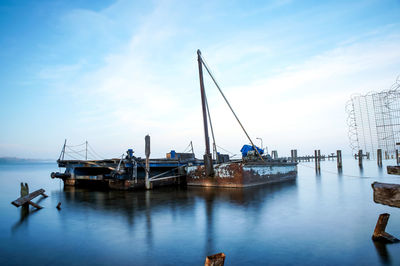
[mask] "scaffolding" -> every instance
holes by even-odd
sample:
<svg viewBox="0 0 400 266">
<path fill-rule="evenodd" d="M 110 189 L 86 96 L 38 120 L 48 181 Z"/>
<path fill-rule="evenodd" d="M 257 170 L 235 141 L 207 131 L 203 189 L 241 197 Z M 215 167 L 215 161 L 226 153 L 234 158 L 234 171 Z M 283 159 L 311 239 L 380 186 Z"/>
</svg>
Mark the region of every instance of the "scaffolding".
<svg viewBox="0 0 400 266">
<path fill-rule="evenodd" d="M 372 158 L 376 158 L 376 150 L 381 149 L 389 156 L 395 154 L 396 148 L 396 143 L 400 142 L 400 80 L 399 76 L 390 89 L 379 92 L 371 92 L 365 95 L 353 95 L 346 105 L 346 111 L 348 115 L 347 121 L 349 128 L 348 134 L 351 148 L 354 154 L 359 150 L 363 150 L 364 153 L 369 152 Z"/>
</svg>

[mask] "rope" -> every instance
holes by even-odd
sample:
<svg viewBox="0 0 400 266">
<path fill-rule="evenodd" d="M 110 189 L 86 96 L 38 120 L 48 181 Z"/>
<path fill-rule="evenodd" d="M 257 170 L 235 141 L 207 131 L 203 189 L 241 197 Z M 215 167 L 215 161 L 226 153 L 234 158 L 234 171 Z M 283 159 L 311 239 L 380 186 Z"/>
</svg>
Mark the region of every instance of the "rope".
<svg viewBox="0 0 400 266">
<path fill-rule="evenodd" d="M 217 158 L 217 154 L 216 143 L 214 134 L 213 127 L 211 119 L 211 116 L 209 110 L 208 102 L 207 97 L 205 92 L 204 92 L 206 107 L 209 120 L 210 124 L 211 134 L 212 132 L 213 145 L 213 149 L 215 154 L 215 158 Z"/>
<path fill-rule="evenodd" d="M 344 174 L 341 174 L 342 176 L 354 178 L 372 179 L 376 179 L 381 177 L 364 176 L 360 176 Z M 337 175 L 338 173 L 333 171 L 325 170 L 320 170 L 320 172 L 328 173 L 330 174 Z M 306 165 L 304 164 L 298 163 L 298 165 L 309 168 L 314 169 L 315 169 L 315 167 Z"/>
<path fill-rule="evenodd" d="M 88 146 L 91 151 L 100 159 L 104 159 L 105 157 L 100 155 L 95 151 L 91 145 L 90 146 L 88 142 Z"/>
<path fill-rule="evenodd" d="M 236 156 L 238 154 L 235 154 L 217 145 L 216 144 L 217 147 L 226 152 L 232 154 L 232 157 Z"/>
<path fill-rule="evenodd" d="M 209 69 L 207 64 L 199 52 L 199 57 L 202 63 L 206 69 L 213 81 L 216 86 L 227 104 L 230 109 L 241 127 L 244 132 L 252 145 L 254 150 L 255 150 L 262 161 L 264 161 L 261 155 L 258 150 L 255 146 L 253 142 L 242 124 L 231 106 L 229 102 L 220 88 L 217 82 Z"/>
<path fill-rule="evenodd" d="M 86 144 L 86 142 L 84 142 L 84 143 L 76 145 L 64 145 L 67 147 L 76 147 L 81 146 Z"/>
<path fill-rule="evenodd" d="M 191 145 L 190 142 L 187 147 L 186 147 L 182 153 L 185 153 Z"/>
</svg>

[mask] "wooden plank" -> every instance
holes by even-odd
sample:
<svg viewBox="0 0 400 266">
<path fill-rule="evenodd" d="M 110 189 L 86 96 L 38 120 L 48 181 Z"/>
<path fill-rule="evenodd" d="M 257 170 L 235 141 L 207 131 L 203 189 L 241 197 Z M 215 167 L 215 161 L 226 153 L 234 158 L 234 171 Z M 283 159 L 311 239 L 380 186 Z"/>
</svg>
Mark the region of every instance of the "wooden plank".
<svg viewBox="0 0 400 266">
<path fill-rule="evenodd" d="M 375 182 L 372 185 L 372 187 L 374 192 L 373 197 L 375 203 L 377 203 L 394 207 L 396 207 L 400 208 L 400 185 L 398 184 L 391 184 Z"/>
<path fill-rule="evenodd" d="M 387 166 L 387 173 L 390 174 L 396 175 L 400 175 L 400 166 Z"/>
<path fill-rule="evenodd" d="M 41 209 L 44 208 L 35 203 L 31 201 L 28 201 L 28 205 L 29 204 L 34 207 L 38 209 Z"/>
<path fill-rule="evenodd" d="M 17 199 L 10 203 L 17 207 L 23 206 L 22 205 L 27 203 L 36 197 L 42 194 L 44 194 L 45 190 L 44 189 L 40 189 L 33 192 L 26 196 L 22 197 L 21 197 Z"/>
</svg>

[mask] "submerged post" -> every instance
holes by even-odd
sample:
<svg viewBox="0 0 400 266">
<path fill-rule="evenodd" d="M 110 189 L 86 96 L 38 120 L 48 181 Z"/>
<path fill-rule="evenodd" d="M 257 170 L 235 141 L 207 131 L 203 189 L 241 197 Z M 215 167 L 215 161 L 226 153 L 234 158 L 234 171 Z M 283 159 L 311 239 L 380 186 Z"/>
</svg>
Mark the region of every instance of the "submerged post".
<svg viewBox="0 0 400 266">
<path fill-rule="evenodd" d="M 381 149 L 377 149 L 377 163 L 380 168 L 382 165 L 382 151 Z"/>
<path fill-rule="evenodd" d="M 151 189 L 151 185 L 149 180 L 150 166 L 149 162 L 150 150 L 150 137 L 151 136 L 147 135 L 145 137 L 145 152 L 146 158 L 145 162 L 146 166 L 145 181 L 145 185 L 146 189 Z"/>
<path fill-rule="evenodd" d="M 397 148 L 396 150 L 396 162 L 398 166 L 400 162 L 399 156 L 399 152 Z"/>
<path fill-rule="evenodd" d="M 372 236 L 372 240 L 376 241 L 380 241 L 386 243 L 391 243 L 400 242 L 398 241 L 400 240 L 386 232 L 385 231 L 390 215 L 391 214 L 385 213 L 381 214 L 380 214 L 374 231 Z"/>
<path fill-rule="evenodd" d="M 337 167 L 338 169 L 342 169 L 342 155 L 341 150 L 337 150 Z"/>
<path fill-rule="evenodd" d="M 360 167 L 364 166 L 362 165 L 363 155 L 362 150 L 359 150 L 358 153 L 358 161 L 359 167 Z"/>
</svg>

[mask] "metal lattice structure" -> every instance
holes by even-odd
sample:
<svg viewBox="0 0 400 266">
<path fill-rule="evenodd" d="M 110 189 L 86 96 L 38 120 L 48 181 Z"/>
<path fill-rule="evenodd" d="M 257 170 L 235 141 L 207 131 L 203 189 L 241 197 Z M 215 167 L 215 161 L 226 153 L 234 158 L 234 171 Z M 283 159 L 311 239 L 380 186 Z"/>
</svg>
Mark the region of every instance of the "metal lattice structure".
<svg viewBox="0 0 400 266">
<path fill-rule="evenodd" d="M 396 149 L 396 143 L 400 142 L 400 81 L 399 77 L 390 89 L 379 92 L 371 92 L 365 95 L 353 95 L 346 105 L 346 111 L 348 114 L 347 122 L 349 127 L 349 137 L 350 143 L 353 153 L 361 149 L 364 152 L 369 152 L 374 159 L 377 148 L 390 155 L 394 154 Z"/>
</svg>

